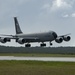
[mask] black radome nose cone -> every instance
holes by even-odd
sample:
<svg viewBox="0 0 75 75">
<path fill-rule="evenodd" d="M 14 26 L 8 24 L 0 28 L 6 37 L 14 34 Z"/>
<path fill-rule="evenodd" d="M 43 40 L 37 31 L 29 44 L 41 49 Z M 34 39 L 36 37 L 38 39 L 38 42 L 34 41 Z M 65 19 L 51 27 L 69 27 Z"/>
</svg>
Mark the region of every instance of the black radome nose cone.
<svg viewBox="0 0 75 75">
<path fill-rule="evenodd" d="M 57 37 L 57 34 L 54 32 L 52 34 L 56 40 Z"/>
</svg>

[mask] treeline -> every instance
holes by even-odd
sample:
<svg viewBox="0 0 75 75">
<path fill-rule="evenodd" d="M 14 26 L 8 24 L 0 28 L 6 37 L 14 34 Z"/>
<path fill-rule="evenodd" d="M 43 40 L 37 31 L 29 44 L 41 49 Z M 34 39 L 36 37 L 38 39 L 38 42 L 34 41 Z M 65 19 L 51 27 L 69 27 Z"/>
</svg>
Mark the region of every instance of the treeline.
<svg viewBox="0 0 75 75">
<path fill-rule="evenodd" d="M 33 47 L 29 48 L 21 47 L 12 47 L 4 46 L 0 46 L 0 53 L 44 53 L 57 54 L 75 54 L 75 47 L 44 47 L 46 48 L 42 47 Z"/>
</svg>

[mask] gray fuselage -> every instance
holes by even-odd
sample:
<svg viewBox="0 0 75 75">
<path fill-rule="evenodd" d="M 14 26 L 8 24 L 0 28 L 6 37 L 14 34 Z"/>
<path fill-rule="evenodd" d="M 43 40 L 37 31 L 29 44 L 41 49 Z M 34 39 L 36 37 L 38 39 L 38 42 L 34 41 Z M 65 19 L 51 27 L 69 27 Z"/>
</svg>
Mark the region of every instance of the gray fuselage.
<svg viewBox="0 0 75 75">
<path fill-rule="evenodd" d="M 30 42 L 28 43 L 33 42 L 45 42 L 50 41 L 50 42 L 56 39 L 57 38 L 57 34 L 53 31 L 49 31 L 49 32 L 38 33 L 28 34 L 18 34 L 15 36 L 22 38 L 26 40 L 26 42 Z"/>
</svg>

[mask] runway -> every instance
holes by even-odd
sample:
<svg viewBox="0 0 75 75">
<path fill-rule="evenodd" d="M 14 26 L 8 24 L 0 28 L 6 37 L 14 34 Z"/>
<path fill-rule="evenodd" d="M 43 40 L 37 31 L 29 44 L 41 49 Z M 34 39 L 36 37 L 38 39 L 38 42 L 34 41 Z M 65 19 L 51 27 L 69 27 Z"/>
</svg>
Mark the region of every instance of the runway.
<svg viewBox="0 0 75 75">
<path fill-rule="evenodd" d="M 75 57 L 22 57 L 10 56 L 0 56 L 0 60 L 30 60 L 35 61 L 33 60 L 38 61 L 54 61 L 67 62 L 75 62 Z"/>
</svg>

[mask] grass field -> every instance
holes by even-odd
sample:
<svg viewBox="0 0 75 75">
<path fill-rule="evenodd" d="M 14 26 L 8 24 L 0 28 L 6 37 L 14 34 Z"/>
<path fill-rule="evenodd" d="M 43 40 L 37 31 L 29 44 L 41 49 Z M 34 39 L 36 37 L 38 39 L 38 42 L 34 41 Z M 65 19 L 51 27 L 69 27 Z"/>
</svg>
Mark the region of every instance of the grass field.
<svg viewBox="0 0 75 75">
<path fill-rule="evenodd" d="M 42 54 L 35 53 L 31 54 L 33 53 L 24 54 L 26 53 L 0 53 L 0 56 L 21 56 L 34 57 L 75 57 L 75 54 L 44 54 L 40 53 Z"/>
<path fill-rule="evenodd" d="M 73 62 L 74 63 L 70 62 L 48 62 L 34 61 L 0 61 L 0 75 L 75 75 L 75 63 Z"/>
</svg>

